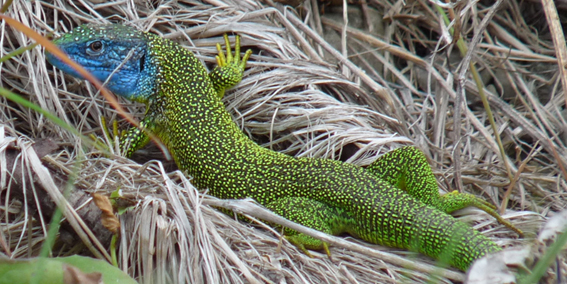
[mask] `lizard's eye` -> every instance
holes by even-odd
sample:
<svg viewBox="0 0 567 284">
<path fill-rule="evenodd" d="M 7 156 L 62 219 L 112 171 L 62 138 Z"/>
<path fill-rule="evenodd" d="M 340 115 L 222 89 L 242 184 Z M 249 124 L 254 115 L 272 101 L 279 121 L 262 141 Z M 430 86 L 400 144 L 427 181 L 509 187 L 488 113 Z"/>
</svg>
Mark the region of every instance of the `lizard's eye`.
<svg viewBox="0 0 567 284">
<path fill-rule="evenodd" d="M 91 42 L 88 46 L 87 52 L 91 55 L 97 55 L 101 53 L 103 49 L 103 43 L 100 41 L 93 41 L 95 42 Z"/>
</svg>

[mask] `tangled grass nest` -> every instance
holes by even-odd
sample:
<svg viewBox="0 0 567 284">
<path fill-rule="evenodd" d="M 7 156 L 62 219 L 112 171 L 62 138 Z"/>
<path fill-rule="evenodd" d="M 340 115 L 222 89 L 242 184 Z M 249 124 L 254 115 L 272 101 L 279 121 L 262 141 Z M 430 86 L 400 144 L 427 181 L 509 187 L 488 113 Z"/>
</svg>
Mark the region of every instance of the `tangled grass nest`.
<svg viewBox="0 0 567 284">
<path fill-rule="evenodd" d="M 528 12 L 535 3 L 463 1 L 450 5 L 431 1 L 372 1 L 350 5 L 346 10 L 330 1 L 302 1 L 295 7 L 269 1 L 129 1 L 107 2 L 93 1 L 14 1 L 6 14 L 42 34 L 63 33 L 82 23 L 123 22 L 177 41 L 195 53 L 209 68 L 215 65 L 216 45 L 225 33 L 241 35 L 243 46 L 254 50 L 243 81 L 225 96 L 226 107 L 242 130 L 261 145 L 291 155 L 338 159 L 365 167 L 383 153 L 405 144 L 414 144 L 428 155 L 441 187 L 445 191 L 455 188 L 481 196 L 492 203 L 509 209 L 502 215 L 528 234 L 523 241 L 479 209 L 463 209 L 458 216 L 503 246 L 519 246 L 533 238 L 544 219 L 565 208 L 566 175 L 560 171 L 567 165 L 567 98 L 563 93 L 564 74 L 557 67 L 562 62 L 551 40 L 555 33 L 541 15 Z M 0 167 L 1 201 L 0 242 L 3 254 L 16 259 L 36 255 L 44 240 L 54 200 L 65 205 L 60 189 L 73 184 L 63 226 L 53 254 L 64 255 L 79 253 L 110 259 L 107 250 L 108 233 L 101 225 L 88 192 L 107 194 L 119 188 L 131 209 L 120 216 L 119 267 L 144 283 L 360 283 L 427 282 L 450 283 L 464 279 L 460 272 L 433 268 L 434 260 L 413 253 L 359 242 L 361 250 L 335 244 L 331 250 L 333 259 L 314 251 L 315 258 L 307 257 L 256 218 L 268 213 L 251 214 L 252 223 L 244 223 L 213 208 L 211 204 L 232 208 L 254 206 L 251 202 L 224 203 L 199 192 L 154 145 L 140 151 L 133 160 L 103 154 L 95 147 L 83 147 L 82 140 L 38 112 L 0 97 Z M 37 46 L 0 64 L 3 87 L 28 99 L 88 135 L 94 135 L 114 149 L 111 141 L 103 135 L 100 117 L 120 121 L 123 129 L 128 124 L 90 84 L 66 76 L 46 64 L 43 48 Z M 2 55 L 34 43 L 31 39 L 6 24 L 1 25 Z M 477 70 L 494 117 L 497 134 L 492 129 L 469 64 L 472 60 Z M 451 36 L 450 27 L 459 33 L 471 52 L 463 55 L 455 46 L 459 37 Z M 139 119 L 143 114 L 143 106 L 122 100 L 122 104 Z M 31 180 L 14 189 L 16 173 Z M 449 26 L 443 22 L 438 5 L 454 20 Z M 503 152 L 499 151 L 497 135 L 503 143 Z"/>
</svg>

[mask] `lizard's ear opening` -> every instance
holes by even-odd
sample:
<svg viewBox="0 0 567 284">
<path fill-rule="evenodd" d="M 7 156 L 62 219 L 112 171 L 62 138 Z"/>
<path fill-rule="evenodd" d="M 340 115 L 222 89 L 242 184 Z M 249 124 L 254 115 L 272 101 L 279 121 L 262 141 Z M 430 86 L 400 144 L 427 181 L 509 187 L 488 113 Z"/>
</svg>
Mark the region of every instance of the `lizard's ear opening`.
<svg viewBox="0 0 567 284">
<path fill-rule="evenodd" d="M 143 72 L 144 70 L 146 57 L 146 53 L 144 53 L 141 57 L 139 63 L 140 72 Z"/>
</svg>

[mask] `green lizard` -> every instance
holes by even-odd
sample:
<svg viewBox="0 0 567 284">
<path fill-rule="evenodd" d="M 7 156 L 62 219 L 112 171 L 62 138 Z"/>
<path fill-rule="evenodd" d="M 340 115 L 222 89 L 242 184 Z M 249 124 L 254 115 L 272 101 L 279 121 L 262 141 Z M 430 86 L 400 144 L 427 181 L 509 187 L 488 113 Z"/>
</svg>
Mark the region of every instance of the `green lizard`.
<svg viewBox="0 0 567 284">
<path fill-rule="evenodd" d="M 101 81 L 107 81 L 106 87 L 118 95 L 147 105 L 146 114 L 140 124 L 144 131 L 132 127 L 121 140 L 125 155 L 129 156 L 148 142 L 146 131 L 158 136 L 169 150 L 180 169 L 193 177 L 195 185 L 202 189 L 209 189 L 210 194 L 223 199 L 239 199 L 249 197 L 288 219 L 330 234 L 348 233 L 369 242 L 418 251 L 434 258 L 443 259 L 455 267 L 465 271 L 472 262 L 486 254 L 500 250 L 499 246 L 475 230 L 445 213 L 471 205 L 480 207 L 513 228 L 495 213 L 489 204 L 473 196 L 455 193 L 440 196 L 435 179 L 422 152 L 413 147 L 404 147 L 386 154 L 367 169 L 332 160 L 292 157 L 260 147 L 247 137 L 232 120 L 221 100 L 225 90 L 240 82 L 250 50 L 240 59 L 240 37 L 236 37 L 234 58 L 226 35 L 227 54 L 226 59 L 219 45 L 218 67 L 210 73 L 190 51 L 171 41 L 123 25 L 85 26 L 78 27 L 53 42 Z M 304 251 L 311 249 L 328 249 L 326 244 L 317 239 L 286 229 L 287 239 Z M 47 58 L 54 66 L 76 77 L 81 77 L 74 70 L 48 52 Z"/>
</svg>

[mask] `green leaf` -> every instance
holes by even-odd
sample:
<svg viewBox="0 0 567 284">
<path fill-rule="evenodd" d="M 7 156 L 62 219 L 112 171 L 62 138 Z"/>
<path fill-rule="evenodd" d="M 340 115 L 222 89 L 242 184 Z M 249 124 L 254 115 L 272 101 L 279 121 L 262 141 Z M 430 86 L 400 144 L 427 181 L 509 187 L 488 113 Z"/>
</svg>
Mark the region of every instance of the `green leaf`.
<svg viewBox="0 0 567 284">
<path fill-rule="evenodd" d="M 16 260 L 4 258 L 0 258 L 0 284 L 38 283 L 47 284 L 54 284 L 77 283 L 70 281 L 79 281 L 78 283 L 87 283 L 91 280 L 96 283 L 96 279 L 102 277 L 103 283 L 107 284 L 111 283 L 130 284 L 138 283 L 121 270 L 104 261 L 92 258 L 80 256 L 69 256 L 71 257 L 20 259 Z"/>
</svg>

